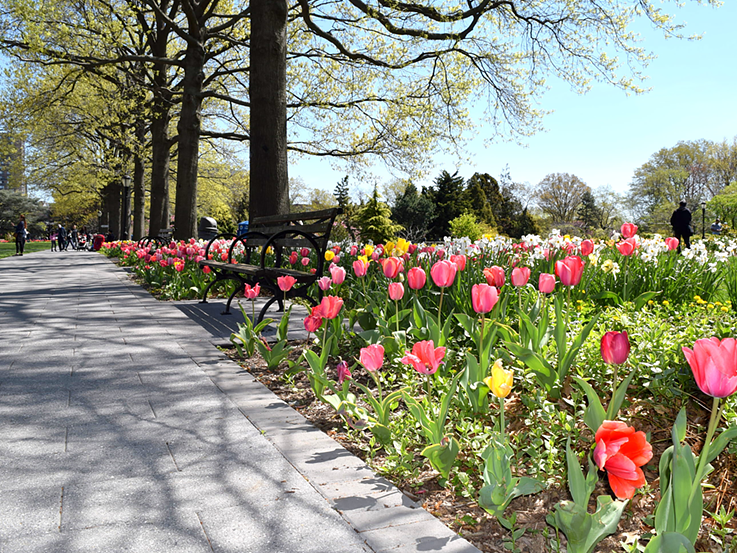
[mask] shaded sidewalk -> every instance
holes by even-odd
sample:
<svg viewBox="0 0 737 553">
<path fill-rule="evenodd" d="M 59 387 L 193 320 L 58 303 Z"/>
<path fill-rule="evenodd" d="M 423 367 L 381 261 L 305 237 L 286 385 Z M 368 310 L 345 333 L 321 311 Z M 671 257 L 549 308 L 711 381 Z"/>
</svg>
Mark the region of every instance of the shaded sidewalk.
<svg viewBox="0 0 737 553">
<path fill-rule="evenodd" d="M 215 348 L 229 333 L 211 311 L 219 306 L 159 302 L 130 280 L 126 272 L 98 254 L 41 252 L 0 261 L 0 552 L 252 552 L 477 551 L 307 421 Z M 242 317 L 237 310 L 229 319 L 234 326 Z"/>
</svg>

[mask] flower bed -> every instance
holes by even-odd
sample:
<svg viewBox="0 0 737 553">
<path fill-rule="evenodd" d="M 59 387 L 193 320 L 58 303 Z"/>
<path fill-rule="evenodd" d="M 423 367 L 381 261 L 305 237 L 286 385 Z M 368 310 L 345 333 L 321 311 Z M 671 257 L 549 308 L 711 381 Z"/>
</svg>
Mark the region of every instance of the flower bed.
<svg viewBox="0 0 737 553">
<path fill-rule="evenodd" d="M 401 241 L 381 246 L 337 245 L 329 251 L 330 275 L 317 282 L 326 295 L 305 321 L 310 346 L 295 358 L 283 324 L 275 344 L 265 344 L 248 318 L 233 341 L 242 357 L 250 359 L 258 351 L 268 368 L 290 365 L 285 378 L 308 385 L 315 397 L 343 419 L 346 432 L 383 473 L 400 481 L 418 497 L 427 488 L 474 502 L 454 525 L 468 533 L 492 520 L 511 551 L 534 537 L 536 550 L 592 551 L 596 546 L 615 550 L 609 535 L 626 528 L 631 551 L 638 540 L 651 551 L 690 550 L 728 543 L 733 526 L 728 516 L 735 508 L 733 469 L 735 449 L 729 440 L 737 431 L 734 392 L 737 382 L 734 336 L 736 320 L 731 307 L 737 288 L 733 269 L 736 244 L 726 240 L 699 242 L 679 255 L 672 239 L 640 239 L 633 225 L 624 225 L 620 236 L 604 244 L 554 234 L 546 239 L 530 236 L 517 243 L 508 240 L 450 241 L 440 245 L 415 245 Z M 150 253 L 127 243 L 103 246 L 172 298 L 184 297 L 207 284 L 195 261 L 204 253 L 204 244 L 191 241 Z M 538 516 L 532 523 L 518 514 L 541 502 L 547 525 Z M 316 262 L 297 250 L 289 255 L 289 263 Z M 715 488 L 702 491 L 701 482 L 710 479 Z M 212 255 L 223 255 L 224 242 Z"/>
</svg>

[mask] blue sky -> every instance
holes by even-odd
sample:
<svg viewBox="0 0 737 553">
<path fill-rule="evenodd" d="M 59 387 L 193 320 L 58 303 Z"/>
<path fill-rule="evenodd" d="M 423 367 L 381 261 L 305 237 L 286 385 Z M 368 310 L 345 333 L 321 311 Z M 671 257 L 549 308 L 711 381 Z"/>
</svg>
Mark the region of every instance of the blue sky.
<svg viewBox="0 0 737 553">
<path fill-rule="evenodd" d="M 649 78 L 644 84 L 651 91 L 635 97 L 605 84 L 596 84 L 585 96 L 574 93 L 566 83 L 550 83 L 551 89 L 542 98 L 539 108 L 553 112 L 542 121 L 546 131 L 525 140 L 527 147 L 511 143 L 498 143 L 486 148 L 482 138 L 474 139 L 469 146 L 472 162 L 468 164 L 447 156 L 441 157 L 424 184 L 430 184 L 441 170 L 456 171 L 468 179 L 476 170 L 498 176 L 507 164 L 514 181 L 536 184 L 549 173 L 564 172 L 576 175 L 593 188 L 609 185 L 617 192 L 626 192 L 634 171 L 660 149 L 674 146 L 678 141 L 704 139 L 719 141 L 737 136 L 737 70 L 733 59 L 737 50 L 737 34 L 733 31 L 737 18 L 737 1 L 731 0 L 719 8 L 695 5 L 692 1 L 686 8 L 678 9 L 666 2 L 662 8 L 676 14 L 677 21 L 686 23 L 685 35 L 702 34 L 703 38 L 698 41 L 667 39 L 644 26 L 642 45 L 657 55 L 644 72 Z M 332 190 L 346 171 L 332 168 L 326 159 L 304 159 L 290 165 L 290 177 L 301 177 L 309 187 Z M 371 171 L 381 183 L 391 180 L 391 176 L 377 164 Z"/>
</svg>

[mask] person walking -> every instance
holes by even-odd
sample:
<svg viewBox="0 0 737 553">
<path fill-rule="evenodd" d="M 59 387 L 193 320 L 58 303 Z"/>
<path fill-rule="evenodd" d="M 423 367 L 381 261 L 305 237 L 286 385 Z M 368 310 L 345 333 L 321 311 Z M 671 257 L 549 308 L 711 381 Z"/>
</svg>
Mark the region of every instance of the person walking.
<svg viewBox="0 0 737 553">
<path fill-rule="evenodd" d="M 16 248 L 16 254 L 21 256 L 24 254 L 24 250 L 27 234 L 27 225 L 25 215 L 21 214 L 18 222 L 15 228 Z"/>
<path fill-rule="evenodd" d="M 58 227 L 58 243 L 59 251 L 65 251 L 66 244 L 67 232 L 64 226 L 60 223 Z"/>
<path fill-rule="evenodd" d="M 75 223 L 69 231 L 69 238 L 67 246 L 71 245 L 73 250 L 77 250 L 78 246 L 78 231 Z"/>
<path fill-rule="evenodd" d="M 679 208 L 674 211 L 671 217 L 670 222 L 672 226 L 675 237 L 679 240 L 678 251 L 679 253 L 681 250 L 680 241 L 682 237 L 686 247 L 686 248 L 690 249 L 690 237 L 694 234 L 690 224 L 692 219 L 691 212 L 686 208 L 687 204 L 684 200 L 679 203 Z"/>
</svg>

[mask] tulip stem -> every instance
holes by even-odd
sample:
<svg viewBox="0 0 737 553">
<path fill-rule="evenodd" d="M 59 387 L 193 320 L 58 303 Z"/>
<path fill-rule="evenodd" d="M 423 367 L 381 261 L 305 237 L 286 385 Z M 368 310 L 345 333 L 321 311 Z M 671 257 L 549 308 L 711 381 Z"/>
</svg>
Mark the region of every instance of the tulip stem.
<svg viewBox="0 0 737 553">
<path fill-rule="evenodd" d="M 251 299 L 252 309 L 252 321 L 255 325 L 255 300 L 253 299 Z"/>
<path fill-rule="evenodd" d="M 397 334 L 399 331 L 399 327 L 398 308 L 398 300 L 394 300 L 395 306 L 395 312 L 396 324 L 396 328 Z"/>
<path fill-rule="evenodd" d="M 439 302 L 438 313 L 438 325 L 442 333 L 441 317 L 442 305 L 443 300 L 444 288 L 441 288 L 441 294 Z"/>
<path fill-rule="evenodd" d="M 479 363 L 483 366 L 484 361 L 483 356 L 483 347 L 484 333 L 485 319 L 485 315 L 482 314 L 481 327 L 480 337 L 479 344 Z"/>
<path fill-rule="evenodd" d="M 369 371 L 369 373 L 373 378 L 377 386 L 378 394 L 379 401 L 381 402 L 382 398 L 382 388 L 380 380 L 380 376 L 375 375 L 374 371 Z"/>
<path fill-rule="evenodd" d="M 505 434 L 505 415 L 504 398 L 499 398 L 500 406 L 500 413 L 499 417 L 500 429 L 500 434 L 503 435 Z"/>
<path fill-rule="evenodd" d="M 698 463 L 694 481 L 692 487 L 688 502 L 689 507 L 698 489 L 700 490 L 703 477 L 703 473 L 707 464 L 706 460 L 708 456 L 714 434 L 719 420 L 721 416 L 721 411 L 719 407 L 720 398 L 714 396 L 711 414 L 706 439 L 698 458 Z"/>
<path fill-rule="evenodd" d="M 427 375 L 426 376 L 425 385 L 426 391 L 426 395 L 429 401 L 430 393 L 430 380 L 431 376 L 429 374 Z"/>
</svg>

